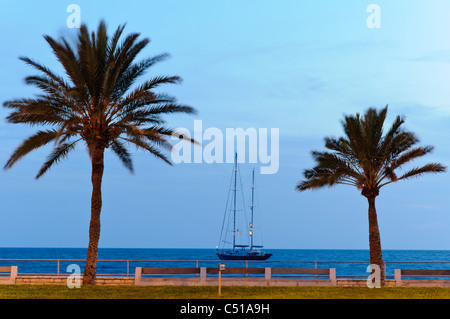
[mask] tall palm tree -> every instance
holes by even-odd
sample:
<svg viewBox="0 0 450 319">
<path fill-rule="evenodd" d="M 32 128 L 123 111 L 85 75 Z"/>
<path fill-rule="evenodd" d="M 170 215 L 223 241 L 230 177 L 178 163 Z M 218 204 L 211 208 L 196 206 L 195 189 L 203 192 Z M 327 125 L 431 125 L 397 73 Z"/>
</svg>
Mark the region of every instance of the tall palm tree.
<svg viewBox="0 0 450 319">
<path fill-rule="evenodd" d="M 31 125 L 44 125 L 50 128 L 40 130 L 17 147 L 7 162 L 4 168 L 10 168 L 19 160 L 32 151 L 53 142 L 53 149 L 35 178 L 43 176 L 52 165 L 67 157 L 79 142 L 84 142 L 89 153 L 92 166 L 92 185 L 91 214 L 87 260 L 83 278 L 83 284 L 95 284 L 100 229 L 100 216 L 102 205 L 102 194 L 101 189 L 104 166 L 104 151 L 109 148 L 118 156 L 128 170 L 133 171 L 132 158 L 127 146 L 131 144 L 154 155 L 169 164 L 171 163 L 161 150 L 170 150 L 171 146 L 166 137 L 177 133 L 164 125 L 163 115 L 177 112 L 194 113 L 194 108 L 178 104 L 173 97 L 157 93 L 153 90 L 163 84 L 180 83 L 179 76 L 155 76 L 137 86 L 133 85 L 147 69 L 169 55 L 161 54 L 135 63 L 135 58 L 149 43 L 148 39 L 139 39 L 140 33 L 129 34 L 119 43 L 125 25 L 118 27 L 112 37 L 108 37 L 105 23 L 101 21 L 96 32 L 89 33 L 88 28 L 83 24 L 79 30 L 74 48 L 63 38 L 58 41 L 49 36 L 44 37 L 59 62 L 64 68 L 67 78 L 56 74 L 46 67 L 27 57 L 19 58 L 40 72 L 39 75 L 25 77 L 26 84 L 34 85 L 43 92 L 35 98 L 23 98 L 5 102 L 4 106 L 13 110 L 7 119 L 10 123 L 21 123 Z"/>
<path fill-rule="evenodd" d="M 397 181 L 409 179 L 428 173 L 435 173 L 444 172 L 446 168 L 438 163 L 432 163 L 410 169 L 398 175 L 397 172 L 407 164 L 431 152 L 434 147 L 428 146 L 423 147 L 415 146 L 419 140 L 413 133 L 403 129 L 404 118 L 398 115 L 389 130 L 383 136 L 383 126 L 386 118 L 388 106 L 378 111 L 372 108 L 368 109 L 364 116 L 345 116 L 342 124 L 346 137 L 334 138 L 325 138 L 325 147 L 332 152 L 323 152 L 313 151 L 312 155 L 316 163 L 315 167 L 304 171 L 305 180 L 298 183 L 296 187 L 297 191 L 303 191 L 341 184 L 354 186 L 367 198 L 369 207 L 368 213 L 369 231 L 370 262 L 379 266 L 381 273 L 381 285 L 385 282 L 380 236 L 375 205 L 375 200 L 382 187 Z"/>
</svg>

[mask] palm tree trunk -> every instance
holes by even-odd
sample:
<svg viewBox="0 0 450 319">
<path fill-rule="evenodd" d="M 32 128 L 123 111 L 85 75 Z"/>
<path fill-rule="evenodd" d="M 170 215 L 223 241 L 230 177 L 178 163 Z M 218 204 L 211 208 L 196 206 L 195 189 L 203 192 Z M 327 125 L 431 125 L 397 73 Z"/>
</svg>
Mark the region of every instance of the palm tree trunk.
<svg viewBox="0 0 450 319">
<path fill-rule="evenodd" d="M 96 277 L 96 268 L 98 256 L 98 246 L 100 235 L 100 216 L 102 205 L 102 198 L 101 187 L 104 168 L 104 148 L 100 146 L 94 146 L 92 153 L 92 174 L 91 178 L 92 184 L 91 211 L 91 217 L 89 231 L 89 242 L 86 265 L 84 272 L 83 283 L 85 285 L 94 285 Z"/>
<path fill-rule="evenodd" d="M 367 197 L 369 205 L 368 215 L 369 223 L 369 236 L 370 258 L 370 263 L 373 265 L 378 265 L 380 268 L 380 285 L 384 287 L 385 281 L 385 277 L 383 263 L 380 235 L 378 224 L 377 215 L 375 205 L 375 198 L 377 197 L 372 195 Z"/>
</svg>

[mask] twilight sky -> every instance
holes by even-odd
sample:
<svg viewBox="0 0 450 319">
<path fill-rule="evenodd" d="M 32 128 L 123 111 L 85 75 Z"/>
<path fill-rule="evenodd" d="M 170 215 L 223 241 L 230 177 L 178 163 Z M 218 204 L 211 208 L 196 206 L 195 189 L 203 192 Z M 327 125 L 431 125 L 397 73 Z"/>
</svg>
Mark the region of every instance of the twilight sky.
<svg viewBox="0 0 450 319">
<path fill-rule="evenodd" d="M 66 27 L 67 6 L 73 3 L 81 8 L 81 22 L 95 30 L 101 18 L 105 20 L 110 34 L 121 24 L 126 23 L 125 33 L 138 32 L 152 41 L 137 59 L 168 52 L 172 57 L 149 70 L 148 76 L 165 74 L 182 76 L 181 85 L 164 87 L 159 91 L 173 94 L 180 103 L 191 105 L 199 111 L 197 115 L 167 117 L 169 127 L 185 127 L 193 133 L 195 120 L 202 120 L 203 129 L 216 128 L 225 133 L 226 128 L 279 128 L 279 169 L 277 174 L 256 175 L 258 213 L 262 215 L 263 244 L 268 248 L 368 249 L 367 202 L 356 189 L 346 186 L 301 193 L 295 191 L 295 184 L 303 178 L 302 172 L 313 165 L 310 150 L 323 150 L 323 137 L 342 135 L 340 122 L 344 114 L 362 113 L 369 107 L 389 107 L 388 126 L 396 115 L 405 114 L 407 128 L 417 133 L 423 145 L 435 145 L 435 151 L 423 160 L 427 162 L 438 161 L 448 166 L 450 161 L 450 26 L 448 1 L 324 1 L 180 1 L 50 1 L 40 2 L 19 0 L 3 3 L 0 12 L 0 43 L 0 101 L 32 96 L 38 91 L 24 85 L 24 78 L 36 72 L 19 60 L 18 56 L 28 56 L 61 73 L 61 69 L 42 35 L 72 37 L 77 30 Z M 176 248 L 215 248 L 218 243 L 232 169 L 229 163 L 187 163 L 170 166 L 148 154 L 134 151 L 135 174 L 131 176 L 114 155 L 107 153 L 103 190 L 102 230 L 99 247 Z M 80 146 L 69 158 L 53 168 L 40 180 L 33 179 L 51 148 L 33 152 L 9 170 L 0 172 L 0 247 L 87 247 L 90 212 L 90 164 L 86 150 Z M 376 201 L 383 249 L 450 249 L 450 176 L 446 173 L 392 184 L 382 190 Z M 0 162 L 2 167 L 16 146 L 37 129 L 6 123 L 7 109 L 0 108 Z M 372 3 L 379 5 L 381 28 L 368 28 L 366 21 L 371 13 L 365 10 Z M 248 197 L 252 170 L 261 164 L 244 163 L 241 167 L 242 180 Z"/>
</svg>

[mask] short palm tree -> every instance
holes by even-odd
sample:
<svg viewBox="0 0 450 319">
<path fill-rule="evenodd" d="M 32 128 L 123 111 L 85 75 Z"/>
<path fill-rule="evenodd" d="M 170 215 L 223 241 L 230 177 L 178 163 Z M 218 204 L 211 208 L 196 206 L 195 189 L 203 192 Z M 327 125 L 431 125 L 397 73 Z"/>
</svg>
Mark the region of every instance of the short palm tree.
<svg viewBox="0 0 450 319">
<path fill-rule="evenodd" d="M 171 163 L 161 150 L 170 150 L 171 146 L 166 137 L 177 134 L 171 129 L 166 127 L 162 116 L 171 113 L 195 113 L 192 107 L 177 104 L 174 98 L 154 92 L 159 85 L 177 83 L 181 80 L 178 76 L 155 76 L 137 86 L 133 86 L 149 67 L 167 57 L 167 53 L 135 62 L 135 57 L 150 43 L 148 39 L 139 39 L 139 33 L 131 33 L 119 42 L 125 26 L 119 26 L 112 37 L 108 37 L 105 24 L 102 20 L 96 32 L 90 33 L 84 24 L 79 30 L 76 44 L 73 48 L 64 38 L 58 41 L 49 36 L 44 37 L 59 62 L 64 68 L 67 78 L 57 75 L 48 68 L 26 57 L 19 58 L 40 72 L 39 75 L 26 77 L 26 84 L 37 86 L 43 93 L 35 98 L 23 98 L 5 102 L 4 106 L 13 112 L 6 119 L 11 123 L 21 123 L 34 126 L 42 125 L 48 128 L 40 130 L 17 147 L 7 162 L 4 168 L 10 168 L 20 159 L 37 148 L 53 143 L 53 149 L 35 178 L 43 176 L 51 166 L 67 156 L 80 142 L 84 142 L 90 155 L 92 167 L 92 185 L 91 214 L 87 260 L 83 278 L 83 284 L 95 284 L 102 201 L 101 189 L 104 166 L 104 152 L 108 148 L 114 152 L 129 170 L 133 171 L 132 159 L 127 145 L 134 145 L 138 148 L 147 151 L 166 162 Z"/>
<path fill-rule="evenodd" d="M 410 169 L 399 175 L 396 172 L 406 164 L 427 154 L 434 148 L 430 146 L 421 147 L 416 145 L 419 139 L 411 132 L 406 131 L 402 128 L 404 117 L 398 116 L 388 131 L 383 136 L 383 126 L 386 118 L 388 106 L 378 111 L 372 108 L 368 109 L 364 116 L 346 116 L 342 123 L 346 137 L 325 139 L 325 147 L 332 152 L 323 152 L 313 151 L 312 155 L 316 163 L 316 167 L 304 171 L 305 180 L 298 183 L 296 187 L 298 191 L 303 191 L 341 184 L 354 186 L 367 198 L 369 207 L 368 213 L 369 229 L 370 262 L 379 266 L 381 273 L 381 285 L 385 281 L 380 236 L 375 205 L 375 200 L 379 193 L 381 188 L 391 183 L 430 173 L 444 172 L 446 168 L 437 162 Z"/>
</svg>

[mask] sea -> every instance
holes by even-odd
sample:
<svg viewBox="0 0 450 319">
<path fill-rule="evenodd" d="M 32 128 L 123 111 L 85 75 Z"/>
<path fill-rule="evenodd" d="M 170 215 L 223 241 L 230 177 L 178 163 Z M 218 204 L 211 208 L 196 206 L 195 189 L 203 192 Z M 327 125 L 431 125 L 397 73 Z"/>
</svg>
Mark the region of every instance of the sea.
<svg viewBox="0 0 450 319">
<path fill-rule="evenodd" d="M 266 249 L 265 251 L 274 254 L 268 261 L 250 261 L 246 262 L 238 261 L 220 261 L 216 255 L 216 249 L 137 248 L 99 248 L 97 275 L 114 276 L 134 276 L 135 267 L 162 267 L 166 268 L 179 267 L 217 267 L 219 263 L 225 263 L 227 267 L 243 267 L 316 268 L 335 268 L 337 277 L 367 278 L 370 273 L 369 250 L 341 249 Z M 83 271 L 87 254 L 87 248 L 0 248 L 0 266 L 18 266 L 18 275 L 71 275 L 76 267 Z M 450 269 L 450 250 L 383 250 L 387 278 L 394 276 L 394 269 Z"/>
</svg>

